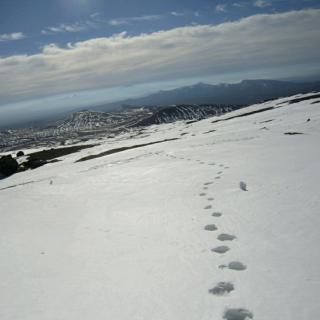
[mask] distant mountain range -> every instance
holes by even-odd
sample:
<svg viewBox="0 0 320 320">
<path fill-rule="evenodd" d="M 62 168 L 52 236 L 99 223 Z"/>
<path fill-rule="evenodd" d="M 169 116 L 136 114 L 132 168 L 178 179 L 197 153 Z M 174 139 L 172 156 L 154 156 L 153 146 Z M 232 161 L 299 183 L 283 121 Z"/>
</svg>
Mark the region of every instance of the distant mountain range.
<svg viewBox="0 0 320 320">
<path fill-rule="evenodd" d="M 95 107 L 89 109 L 99 111 L 124 110 L 132 107 L 155 106 L 164 106 L 188 104 L 212 104 L 235 105 L 249 105 L 267 100 L 288 96 L 300 93 L 304 93 L 320 90 L 320 82 L 311 82 L 301 83 L 272 80 L 243 80 L 242 82 L 233 84 L 226 84 L 212 85 L 203 83 L 199 83 L 195 85 L 183 87 L 172 90 L 158 92 L 144 97 L 133 99 L 129 99 Z"/>
<path fill-rule="evenodd" d="M 58 120 L 62 120 L 62 128 L 73 131 L 78 125 L 81 130 L 88 128 L 92 129 L 91 126 L 96 126 L 96 129 L 110 127 L 111 123 L 118 125 L 122 120 L 128 127 L 128 122 L 147 124 L 169 122 L 177 120 L 199 119 L 225 112 L 241 107 L 280 97 L 285 97 L 300 93 L 306 93 L 314 91 L 320 91 L 320 81 L 308 82 L 295 82 L 272 80 L 243 80 L 242 82 L 233 84 L 221 84 L 215 85 L 200 83 L 171 90 L 157 92 L 148 96 L 92 106 L 81 107 L 63 110 L 63 112 L 40 113 L 35 115 L 32 121 L 25 119 L 22 114 L 17 115 L 15 121 L 7 121 L 0 118 L 0 130 L 17 128 L 36 127 L 45 127 Z M 84 113 L 77 113 L 83 110 L 113 113 L 107 115 Z M 131 114 L 131 111 L 136 109 L 141 111 Z M 121 114 L 129 111 L 129 115 Z M 72 114 L 76 112 L 74 120 Z M 178 108 L 171 108 L 176 105 Z M 68 119 L 63 123 L 66 118 Z"/>
</svg>

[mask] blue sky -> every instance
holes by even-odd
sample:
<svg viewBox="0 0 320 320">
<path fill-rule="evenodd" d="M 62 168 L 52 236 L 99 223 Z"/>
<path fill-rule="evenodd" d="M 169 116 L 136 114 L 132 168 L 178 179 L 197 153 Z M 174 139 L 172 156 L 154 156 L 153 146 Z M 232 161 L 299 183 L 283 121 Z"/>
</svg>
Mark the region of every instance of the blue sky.
<svg viewBox="0 0 320 320">
<path fill-rule="evenodd" d="M 254 0 L 250 1 L 236 0 L 217 1 L 203 0 L 163 0 L 159 1 L 143 0 L 39 0 L 0 0 L 0 35 L 19 33 L 23 34 L 20 40 L 12 41 L 1 41 L 0 46 L 0 56 L 6 56 L 14 54 L 30 54 L 39 52 L 44 45 L 52 42 L 64 46 L 69 42 L 76 42 L 94 38 L 111 36 L 112 34 L 127 31 L 129 35 L 136 35 L 142 33 L 149 33 L 160 30 L 167 30 L 172 28 L 194 24 L 217 24 L 227 21 L 237 20 L 242 17 L 263 13 L 281 12 L 306 8 L 320 8 L 319 0 Z M 53 31 L 49 32 L 51 27 Z"/>
<path fill-rule="evenodd" d="M 164 0 L 160 1 L 138 0 L 0 0 L 0 110 L 17 110 L 28 105 L 25 101 L 45 98 L 48 106 L 54 105 L 47 98 L 53 96 L 52 101 L 59 101 L 57 109 L 69 105 L 75 107 L 82 103 L 97 103 L 145 94 L 150 92 L 200 81 L 215 83 L 236 81 L 247 78 L 284 78 L 292 76 L 304 76 L 320 71 L 319 61 L 315 53 L 320 47 L 319 31 L 320 0 L 235 0 L 231 1 L 197 0 Z"/>
</svg>

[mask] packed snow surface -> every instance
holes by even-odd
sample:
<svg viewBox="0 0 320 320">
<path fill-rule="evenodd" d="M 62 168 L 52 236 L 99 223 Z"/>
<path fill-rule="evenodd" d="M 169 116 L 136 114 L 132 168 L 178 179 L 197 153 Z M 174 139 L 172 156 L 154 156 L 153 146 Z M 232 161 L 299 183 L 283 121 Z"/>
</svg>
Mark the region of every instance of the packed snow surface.
<svg viewBox="0 0 320 320">
<path fill-rule="evenodd" d="M 0 181 L 0 247 L 1 261 L 0 320 L 7 320 L 201 320 L 223 319 L 230 320 L 304 320 L 319 319 L 320 221 L 320 110 L 319 97 L 290 104 L 286 97 L 194 123 L 179 122 L 146 128 L 142 134 L 134 137 L 129 134 L 105 140 L 98 146 L 61 158 L 62 161 L 11 176 Z M 173 138 L 180 139 L 141 147 L 82 162 L 74 162 L 81 158 L 116 148 L 148 143 Z M 268 108 L 266 111 L 222 121 L 227 118 Z"/>
</svg>

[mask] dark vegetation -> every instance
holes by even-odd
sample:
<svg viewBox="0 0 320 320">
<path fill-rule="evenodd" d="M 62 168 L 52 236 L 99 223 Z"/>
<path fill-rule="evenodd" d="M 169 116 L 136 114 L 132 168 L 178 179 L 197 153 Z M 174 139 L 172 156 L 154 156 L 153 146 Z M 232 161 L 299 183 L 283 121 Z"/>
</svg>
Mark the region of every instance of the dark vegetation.
<svg viewBox="0 0 320 320">
<path fill-rule="evenodd" d="M 96 146 L 96 144 L 91 144 L 89 145 L 83 145 L 67 147 L 45 150 L 40 151 L 29 154 L 29 160 L 35 160 L 39 159 L 43 161 L 48 161 L 54 159 L 77 152 L 84 149 L 90 148 Z"/>
<path fill-rule="evenodd" d="M 0 174 L 4 176 L 9 176 L 15 173 L 18 169 L 18 162 L 10 155 L 6 155 L 0 158 Z"/>
<path fill-rule="evenodd" d="M 108 150 L 104 152 L 97 154 L 84 157 L 76 161 L 76 162 L 80 162 L 90 160 L 101 157 L 109 155 L 116 153 L 122 152 L 128 150 L 144 147 L 150 145 L 157 144 L 170 141 L 178 140 L 180 138 L 173 138 L 171 139 L 167 139 L 159 141 L 152 142 L 143 144 L 135 145 L 126 147 L 122 147 Z"/>
<path fill-rule="evenodd" d="M 266 108 L 265 108 L 249 112 L 243 113 L 239 115 L 234 116 L 223 119 L 219 119 L 211 122 L 212 123 L 217 123 L 217 122 L 230 120 L 236 118 L 248 116 L 255 114 L 260 113 L 274 109 L 274 107 L 268 107 Z"/>
<path fill-rule="evenodd" d="M 312 95 L 305 97 L 293 99 L 289 101 L 285 101 L 288 102 L 290 104 L 298 103 L 304 101 L 310 100 L 313 99 L 320 98 L 320 94 L 314 94 L 316 95 Z"/>
<path fill-rule="evenodd" d="M 7 177 L 15 173 L 25 171 L 29 169 L 35 169 L 39 167 L 49 163 L 53 163 L 59 161 L 57 158 L 73 153 L 77 152 L 83 149 L 90 148 L 96 146 L 94 143 L 90 145 L 83 145 L 52 149 L 45 150 L 34 152 L 26 156 L 26 160 L 19 164 L 17 160 L 10 155 L 7 155 L 0 158 L 0 174 L 5 177 Z M 17 158 L 23 157 L 24 153 L 20 150 L 17 154 Z"/>
</svg>

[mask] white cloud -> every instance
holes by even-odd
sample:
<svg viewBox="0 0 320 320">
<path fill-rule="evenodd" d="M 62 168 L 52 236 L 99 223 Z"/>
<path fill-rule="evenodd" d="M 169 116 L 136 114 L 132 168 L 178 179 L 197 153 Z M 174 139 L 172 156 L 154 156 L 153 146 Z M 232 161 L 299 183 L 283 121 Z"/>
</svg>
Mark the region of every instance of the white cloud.
<svg viewBox="0 0 320 320">
<path fill-rule="evenodd" d="M 59 33 L 71 33 L 87 31 L 95 26 L 94 22 L 87 21 L 85 22 L 81 22 L 83 23 L 78 22 L 70 24 L 61 24 L 57 26 L 52 27 L 48 27 L 42 30 L 41 32 L 43 35 L 47 35 Z"/>
<path fill-rule="evenodd" d="M 132 17 L 122 18 L 117 18 L 109 20 L 109 24 L 113 26 L 115 26 L 129 24 L 136 22 L 149 21 L 153 21 L 158 20 L 163 18 L 165 16 L 159 15 L 147 15 L 143 16 Z"/>
<path fill-rule="evenodd" d="M 238 8 L 242 8 L 246 6 L 247 5 L 243 2 L 235 2 L 231 5 L 234 7 Z"/>
<path fill-rule="evenodd" d="M 272 68 L 278 69 L 305 64 L 319 64 L 320 40 L 319 36 L 320 22 L 320 9 L 314 9 L 271 14 L 261 14 L 218 25 L 205 25 L 189 26 L 129 37 L 125 32 L 106 38 L 98 38 L 70 44 L 65 49 L 54 44 L 46 45 L 40 53 L 29 55 L 18 55 L 0 58 L 0 99 L 3 103 L 41 96 L 77 91 L 143 83 L 223 74 Z"/>
<path fill-rule="evenodd" d="M 15 32 L 17 33 L 5 34 L 0 34 L 0 42 L 10 41 L 14 41 L 24 39 L 26 36 L 21 32 Z"/>
<path fill-rule="evenodd" d="M 225 12 L 226 12 L 226 5 L 224 4 L 218 4 L 217 6 L 216 4 L 215 11 L 220 13 Z"/>
<path fill-rule="evenodd" d="M 179 12 L 173 11 L 169 13 L 173 16 L 179 17 L 182 16 L 184 16 L 186 15 L 186 12 Z"/>
<path fill-rule="evenodd" d="M 270 1 L 262 0 L 257 0 L 254 2 L 254 6 L 259 8 L 263 8 L 271 6 L 271 2 Z"/>
</svg>

